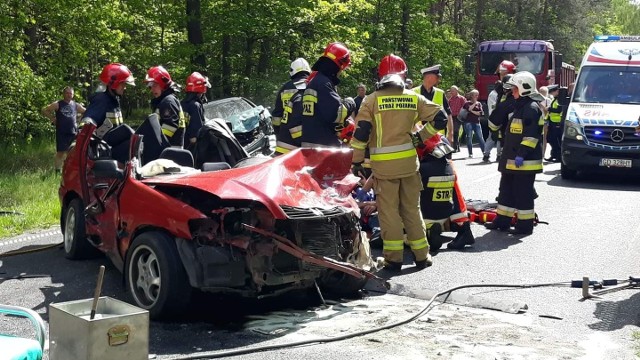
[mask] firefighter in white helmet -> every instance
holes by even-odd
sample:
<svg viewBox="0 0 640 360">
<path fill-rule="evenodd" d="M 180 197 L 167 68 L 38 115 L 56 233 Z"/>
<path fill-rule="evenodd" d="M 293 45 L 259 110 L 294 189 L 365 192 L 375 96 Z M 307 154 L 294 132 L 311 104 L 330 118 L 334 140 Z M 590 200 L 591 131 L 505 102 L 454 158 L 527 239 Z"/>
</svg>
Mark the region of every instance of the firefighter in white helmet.
<svg viewBox="0 0 640 360">
<path fill-rule="evenodd" d="M 311 72 L 310 64 L 303 58 L 297 58 L 291 63 L 289 71 L 290 80 L 283 84 L 277 94 L 273 111 L 272 112 L 272 123 L 276 137 L 276 154 L 284 154 L 300 146 L 301 124 L 293 124 L 293 121 L 281 129 L 283 117 L 285 116 L 285 109 L 292 110 L 288 104 L 294 95 L 300 90 L 304 91 L 306 84 L 305 82 Z"/>
</svg>

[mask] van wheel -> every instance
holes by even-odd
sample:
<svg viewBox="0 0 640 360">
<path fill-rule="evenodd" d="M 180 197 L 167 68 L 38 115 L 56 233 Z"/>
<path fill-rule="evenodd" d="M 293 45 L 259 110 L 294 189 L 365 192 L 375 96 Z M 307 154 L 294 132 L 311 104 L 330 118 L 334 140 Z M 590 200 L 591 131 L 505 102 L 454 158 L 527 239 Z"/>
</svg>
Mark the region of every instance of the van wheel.
<svg viewBox="0 0 640 360">
<path fill-rule="evenodd" d="M 571 169 L 567 167 L 564 163 L 561 163 L 561 178 L 565 180 L 573 180 L 577 178 L 577 170 Z"/>
</svg>

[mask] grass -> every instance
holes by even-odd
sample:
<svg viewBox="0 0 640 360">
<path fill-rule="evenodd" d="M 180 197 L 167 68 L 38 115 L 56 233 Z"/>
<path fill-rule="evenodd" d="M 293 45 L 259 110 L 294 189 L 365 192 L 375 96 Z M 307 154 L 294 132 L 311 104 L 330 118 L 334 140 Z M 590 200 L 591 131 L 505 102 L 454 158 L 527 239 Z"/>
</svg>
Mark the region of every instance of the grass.
<svg viewBox="0 0 640 360">
<path fill-rule="evenodd" d="M 640 357 L 640 331 L 635 331 L 632 333 L 632 337 L 634 342 L 635 355 L 638 357 Z"/>
<path fill-rule="evenodd" d="M 55 174 L 53 158 L 55 153 L 55 145 L 52 139 L 35 140 L 16 151 L 0 144 L 0 150 L 3 154 L 0 158 L 0 212 L 17 212 L 21 214 L 0 214 L 0 238 L 19 234 L 29 230 L 48 227 L 59 223 L 60 209 L 57 193 L 60 181 L 60 175 Z"/>
</svg>

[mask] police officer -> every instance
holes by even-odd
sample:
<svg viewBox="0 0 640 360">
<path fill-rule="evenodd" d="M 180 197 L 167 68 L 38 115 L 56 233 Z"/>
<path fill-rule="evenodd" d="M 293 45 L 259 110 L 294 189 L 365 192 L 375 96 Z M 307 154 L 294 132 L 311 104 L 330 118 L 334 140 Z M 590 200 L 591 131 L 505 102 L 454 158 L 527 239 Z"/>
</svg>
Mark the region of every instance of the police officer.
<svg viewBox="0 0 640 360">
<path fill-rule="evenodd" d="M 535 216 L 534 207 L 535 192 L 534 188 L 535 174 L 542 172 L 542 132 L 543 124 L 542 111 L 538 103 L 545 99 L 536 91 L 536 79 L 531 73 L 523 71 L 515 74 L 505 83 L 510 85 L 515 101 L 513 114 L 507 122 L 503 152 L 499 165 L 499 170 L 502 174 L 500 182 L 497 211 L 498 215 L 494 221 L 485 224 L 487 229 L 508 230 L 513 234 L 532 234 Z M 514 229 L 510 229 L 511 220 L 517 212 L 517 222 Z"/>
<path fill-rule="evenodd" d="M 311 72 L 311 69 L 306 59 L 302 58 L 296 58 L 290 65 L 289 73 L 290 75 L 290 80 L 283 84 L 276 96 L 275 104 L 272 113 L 272 124 L 276 138 L 276 142 L 281 141 L 281 144 L 276 144 L 276 153 L 280 154 L 289 151 L 282 151 L 285 150 L 290 150 L 293 148 L 286 146 L 290 144 L 288 141 L 282 142 L 279 135 L 280 133 L 279 127 L 281 126 L 281 122 L 284 115 L 284 109 L 293 95 L 301 89 L 304 90 L 305 86 L 305 82 Z"/>
<path fill-rule="evenodd" d="M 313 72 L 308 79 L 303 98 L 302 136 L 301 141 L 303 147 L 316 147 L 320 146 L 339 147 L 342 143 L 338 137 L 345 125 L 344 120 L 355 111 L 355 102 L 350 98 L 342 100 L 337 92 L 336 87 L 341 81 L 337 78 L 351 63 L 350 53 L 346 46 L 339 42 L 332 42 L 325 48 L 323 54 L 312 67 Z"/>
<path fill-rule="evenodd" d="M 123 118 L 120 105 L 120 100 L 125 90 L 127 85 L 135 86 L 135 82 L 131 72 L 126 66 L 118 63 L 112 63 L 107 65 L 103 68 L 99 78 L 102 84 L 97 93 L 90 99 L 90 103 L 84 114 L 83 122 L 91 121 L 97 125 L 95 135 L 101 138 L 112 128 L 123 123 Z"/>
<path fill-rule="evenodd" d="M 427 139 L 446 126 L 447 116 L 437 104 L 429 101 L 423 96 L 405 88 L 405 80 L 407 68 L 403 59 L 392 54 L 383 58 L 378 69 L 379 82 L 376 91 L 366 97 L 356 119 L 356 128 L 351 144 L 353 150 L 353 173 L 358 174 L 364 172 L 363 163 L 366 148 L 370 150 L 372 171 L 374 180 L 374 189 L 383 241 L 383 252 L 386 268 L 392 271 L 400 271 L 403 262 L 404 234 L 414 255 L 416 267 L 420 269 L 432 265 L 423 221 L 420 214 L 419 195 L 422 187 L 417 153 L 415 147 L 422 145 L 423 139 Z M 420 123 L 425 124 L 417 133 L 413 133 L 415 126 Z"/>
<path fill-rule="evenodd" d="M 207 89 L 211 87 L 211 85 L 208 78 L 198 72 L 193 72 L 186 80 L 186 89 L 185 87 L 186 97 L 181 102 L 181 107 L 182 107 L 187 125 L 185 132 L 185 141 L 187 144 L 187 148 L 193 151 L 194 150 L 198 132 L 204 123 L 204 113 L 203 104 L 207 102 L 206 95 Z"/>
<path fill-rule="evenodd" d="M 152 107 L 159 116 L 162 132 L 166 137 L 172 147 L 178 147 L 182 148 L 184 144 L 185 128 L 186 126 L 184 114 L 180 103 L 175 94 L 179 89 L 176 83 L 172 81 L 171 77 L 167 70 L 161 66 L 154 66 L 148 70 L 145 81 L 151 92 L 154 98 L 151 102 Z"/>
<path fill-rule="evenodd" d="M 544 160 L 552 162 L 559 162 L 561 158 L 561 144 L 563 129 L 562 117 L 563 107 L 558 100 L 559 93 L 560 89 L 559 85 L 548 85 L 549 94 L 553 96 L 553 99 L 548 109 L 548 116 L 545 122 L 548 127 L 547 140 L 551 147 L 551 152 L 550 157 Z"/>
<path fill-rule="evenodd" d="M 453 142 L 453 120 L 451 114 L 451 110 L 447 99 L 444 90 L 436 87 L 442 76 L 440 69 L 441 65 L 439 64 L 433 66 L 421 69 L 423 80 L 422 84 L 412 90 L 424 96 L 429 100 L 437 104 L 443 108 L 447 114 L 448 118 L 447 122 L 446 131 L 447 139 L 451 142 Z M 441 133 L 445 133 L 443 130 Z"/>
<path fill-rule="evenodd" d="M 445 137 L 440 134 L 436 134 L 424 142 L 425 146 L 418 149 L 418 155 L 420 159 L 420 166 L 419 170 L 424 188 L 420 194 L 420 207 L 427 232 L 427 236 L 432 252 L 437 252 L 445 241 L 440 232 L 447 230 L 456 231 L 457 235 L 453 241 L 446 246 L 450 249 L 462 249 L 467 245 L 471 245 L 476 242 L 471 231 L 465 200 L 460 190 L 457 180 L 457 176 L 451 163 L 447 156 L 455 150 Z"/>
</svg>

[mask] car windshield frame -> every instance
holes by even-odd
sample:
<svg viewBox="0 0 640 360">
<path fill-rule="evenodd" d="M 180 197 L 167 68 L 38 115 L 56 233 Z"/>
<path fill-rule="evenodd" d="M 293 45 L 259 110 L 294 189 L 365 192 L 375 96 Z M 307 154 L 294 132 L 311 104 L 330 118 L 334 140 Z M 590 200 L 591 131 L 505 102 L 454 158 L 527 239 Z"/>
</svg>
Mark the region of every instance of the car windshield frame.
<svg viewBox="0 0 640 360">
<path fill-rule="evenodd" d="M 496 74 L 498 66 L 504 60 L 512 61 L 516 66 L 517 71 L 527 71 L 535 75 L 539 75 L 543 72 L 546 59 L 546 52 L 505 52 L 487 51 L 480 53 L 480 60 L 479 69 L 480 75 L 492 75 Z"/>
<path fill-rule="evenodd" d="M 580 70 L 573 94 L 572 102 L 591 103 L 635 104 L 640 104 L 640 70 L 640 66 L 583 66 Z"/>
</svg>

